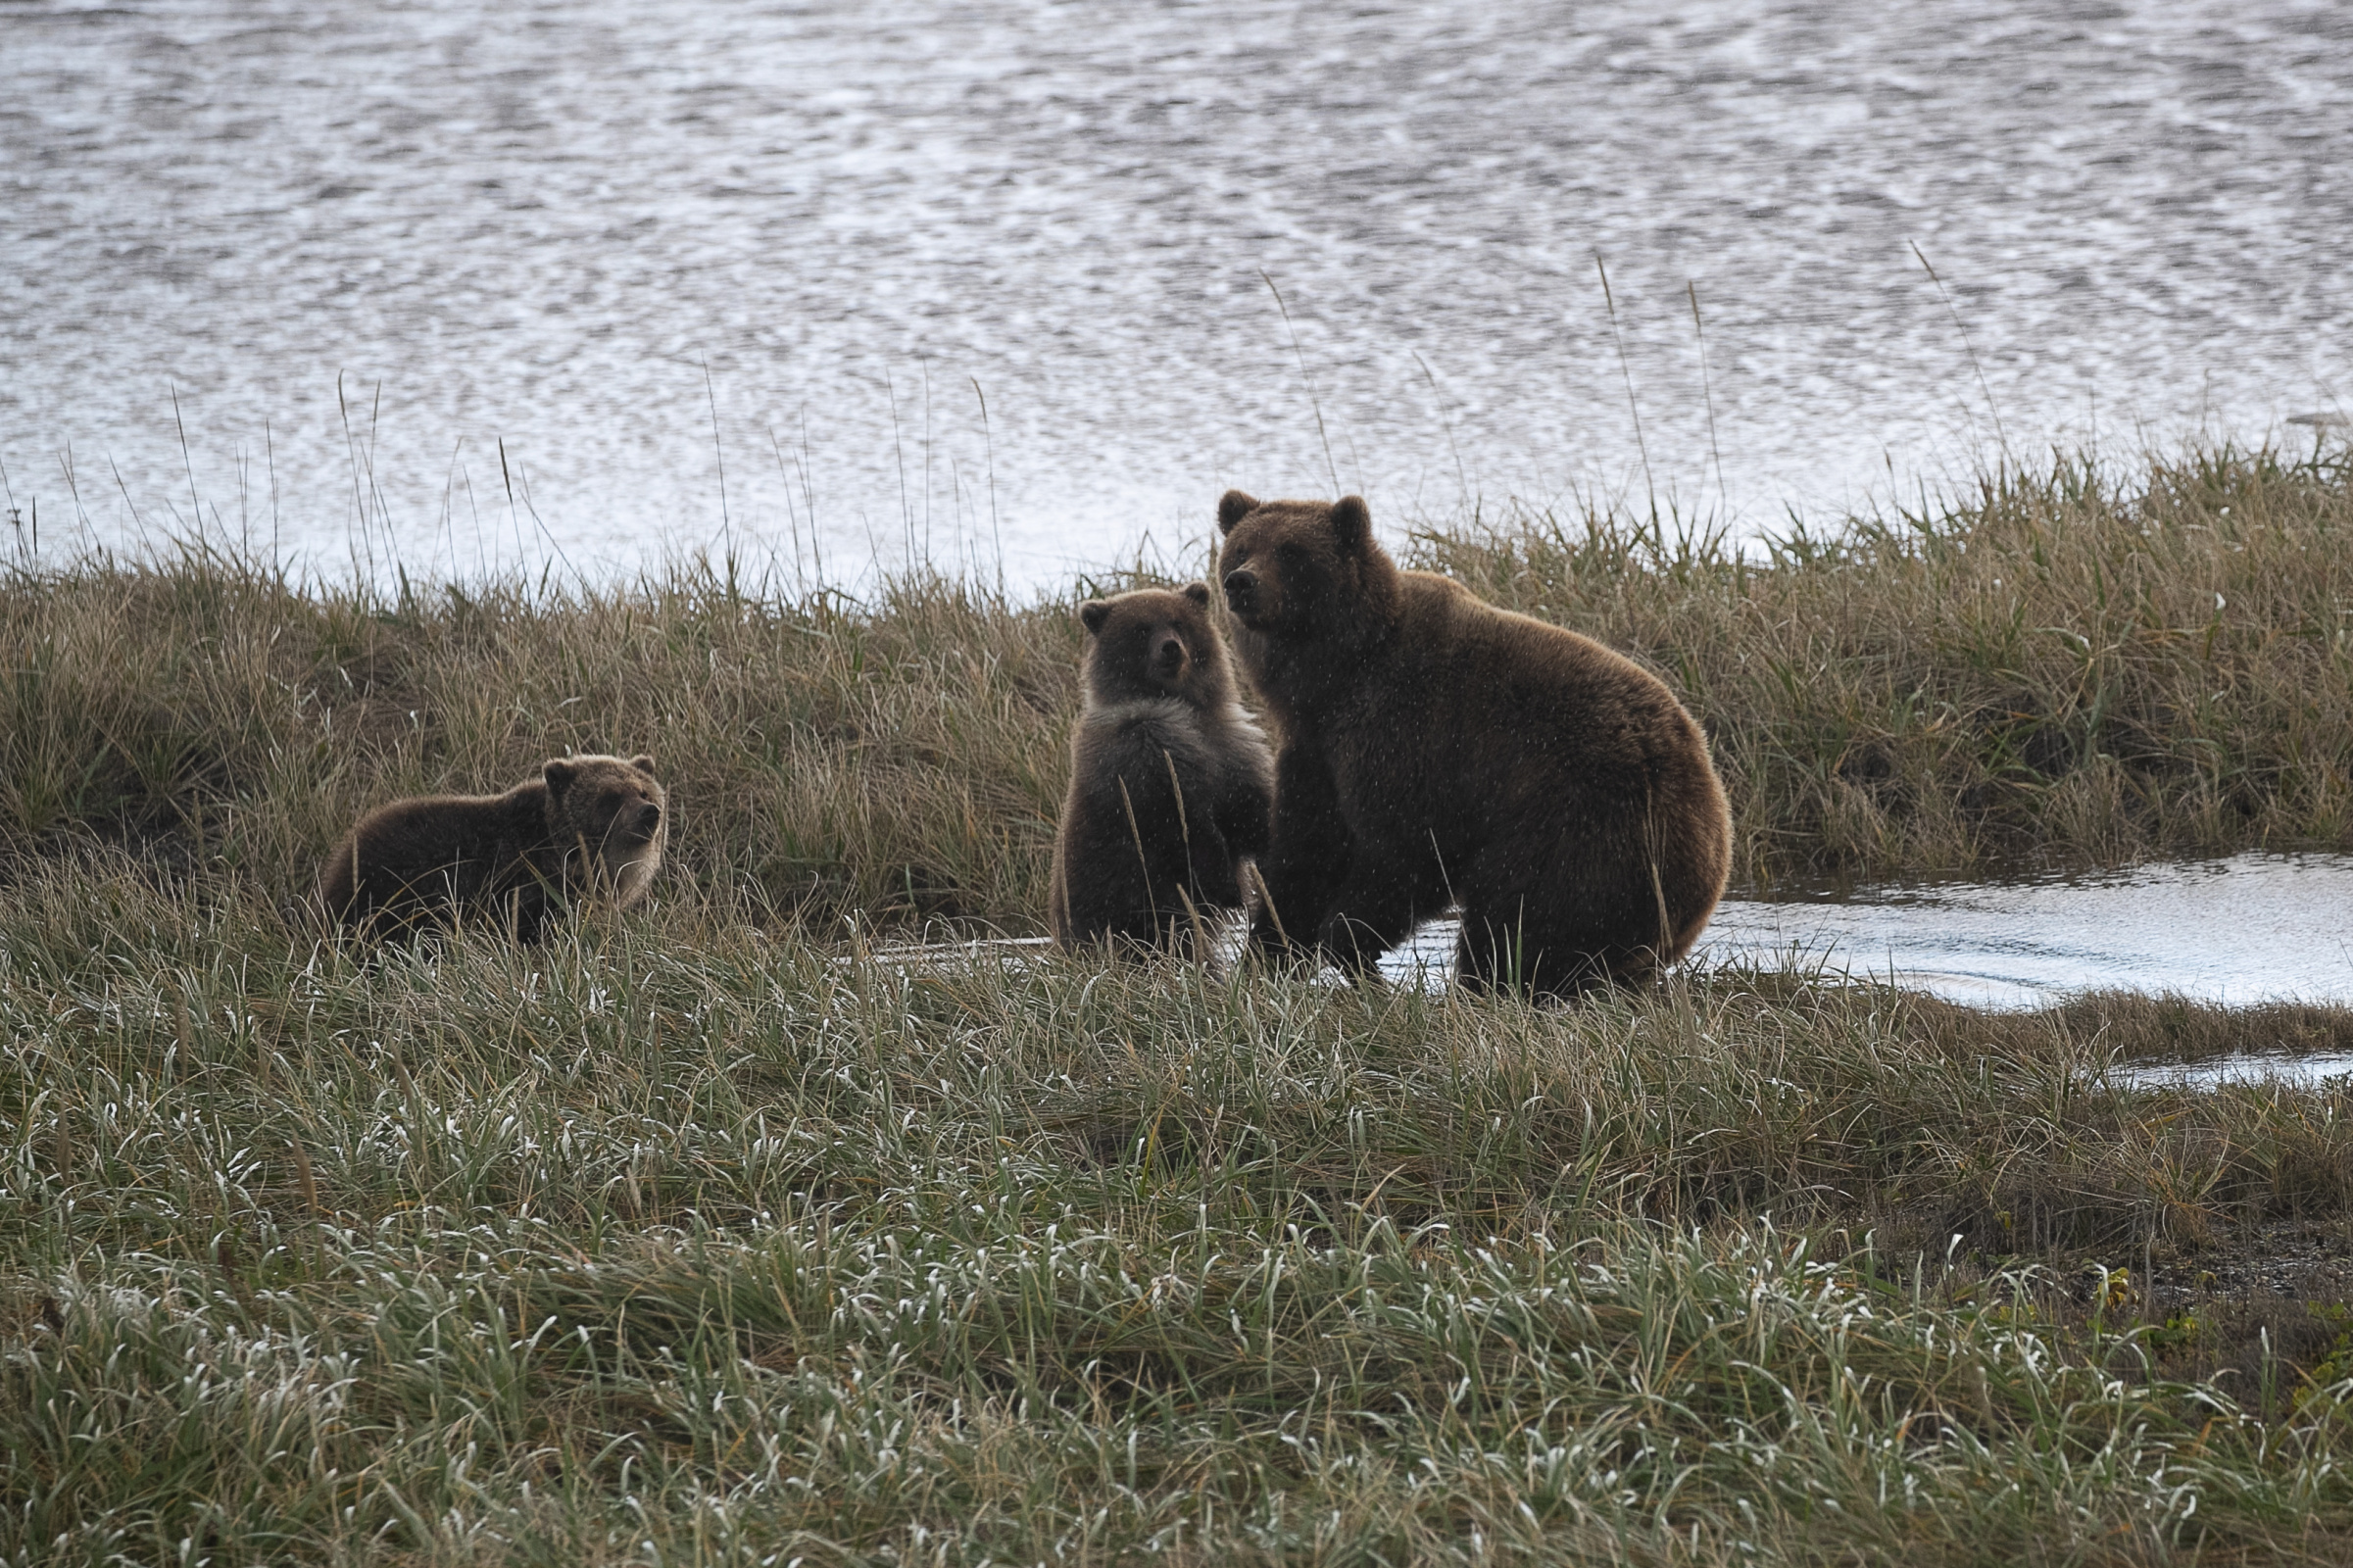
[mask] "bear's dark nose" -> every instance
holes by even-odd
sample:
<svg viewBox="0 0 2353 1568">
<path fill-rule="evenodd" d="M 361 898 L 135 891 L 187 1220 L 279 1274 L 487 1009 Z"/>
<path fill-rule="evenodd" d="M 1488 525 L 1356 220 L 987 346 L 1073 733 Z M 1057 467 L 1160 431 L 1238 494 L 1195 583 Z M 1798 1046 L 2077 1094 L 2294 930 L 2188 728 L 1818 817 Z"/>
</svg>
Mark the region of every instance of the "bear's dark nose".
<svg viewBox="0 0 2353 1568">
<path fill-rule="evenodd" d="M 1185 648 L 1180 639 L 1172 635 L 1161 639 L 1155 655 L 1162 664 L 1172 670 L 1182 664 L 1185 657 Z"/>
<path fill-rule="evenodd" d="M 644 804 L 639 814 L 640 827 L 649 834 L 660 824 L 662 816 L 662 808 L 659 805 L 649 802 Z"/>
<path fill-rule="evenodd" d="M 1238 568 L 1224 576 L 1222 585 L 1229 605 L 1238 610 L 1247 609 L 1257 589 L 1257 580 L 1254 574 L 1246 568 Z"/>
</svg>

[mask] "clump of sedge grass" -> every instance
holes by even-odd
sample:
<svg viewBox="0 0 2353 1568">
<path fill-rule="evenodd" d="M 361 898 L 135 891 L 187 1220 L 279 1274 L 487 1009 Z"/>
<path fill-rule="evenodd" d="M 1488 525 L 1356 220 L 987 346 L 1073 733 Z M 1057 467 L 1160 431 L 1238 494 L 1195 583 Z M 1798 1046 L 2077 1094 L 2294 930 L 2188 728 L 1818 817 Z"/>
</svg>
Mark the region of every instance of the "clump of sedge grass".
<svg viewBox="0 0 2353 1568">
<path fill-rule="evenodd" d="M 281 906 L 306 896 L 319 857 L 360 810 L 405 794 L 500 790 L 564 751 L 653 752 L 676 810 L 664 885 L 723 890 L 775 912 L 869 923 L 962 915 L 1016 920 L 1044 907 L 1044 880 L 1066 760 L 1058 737 L 1074 702 L 1077 636 L 1061 607 L 1015 608 L 985 589 L 927 575 L 897 581 L 866 605 L 824 591 L 788 603 L 750 599 L 699 570 L 613 589 L 533 590 L 517 584 L 408 590 L 390 598 L 366 587 L 313 588 L 209 558 L 16 576 L 1 582 L 0 839 L 21 858 L 97 841 L 123 844 L 172 869 L 252 880 Z"/>
</svg>

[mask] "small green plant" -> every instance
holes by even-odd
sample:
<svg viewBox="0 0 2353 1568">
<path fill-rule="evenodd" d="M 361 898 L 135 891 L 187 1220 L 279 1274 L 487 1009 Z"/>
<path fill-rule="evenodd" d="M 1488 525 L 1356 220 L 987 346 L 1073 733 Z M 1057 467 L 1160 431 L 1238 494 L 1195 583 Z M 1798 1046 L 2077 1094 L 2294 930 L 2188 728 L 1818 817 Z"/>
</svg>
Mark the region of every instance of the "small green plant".
<svg viewBox="0 0 2353 1568">
<path fill-rule="evenodd" d="M 2294 1408 L 2301 1414 L 2309 1406 L 2326 1400 L 2332 1405 L 2344 1402 L 2347 1383 L 2353 1383 L 2353 1304 L 2341 1302 L 2308 1302 L 2308 1310 L 2337 1332 L 2325 1354 L 2311 1367 L 2304 1385 L 2294 1395 Z"/>
<path fill-rule="evenodd" d="M 2153 1325 L 2146 1330 L 2144 1338 L 2150 1349 L 2161 1357 L 2176 1358 L 2185 1354 L 2197 1348 L 2204 1337 L 2205 1325 L 2194 1311 L 2182 1310 L 2169 1315 L 2162 1324 Z"/>
</svg>

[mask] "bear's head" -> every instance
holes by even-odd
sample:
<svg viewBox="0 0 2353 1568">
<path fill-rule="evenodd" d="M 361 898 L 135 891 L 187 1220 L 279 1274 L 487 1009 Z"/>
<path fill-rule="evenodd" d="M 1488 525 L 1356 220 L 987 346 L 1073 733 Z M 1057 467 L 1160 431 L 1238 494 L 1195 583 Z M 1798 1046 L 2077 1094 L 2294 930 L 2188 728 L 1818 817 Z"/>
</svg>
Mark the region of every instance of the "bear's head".
<svg viewBox="0 0 2353 1568">
<path fill-rule="evenodd" d="M 1146 589 L 1082 604 L 1077 612 L 1090 637 L 1085 677 L 1091 699 L 1099 706 L 1153 698 L 1176 698 L 1206 708 L 1230 702 L 1233 688 L 1224 648 L 1208 618 L 1209 589 L 1198 581 L 1176 591 Z"/>
<path fill-rule="evenodd" d="M 654 758 L 643 754 L 630 760 L 597 754 L 547 760 L 542 770 L 548 793 L 548 815 L 551 831 L 559 845 L 587 851 L 591 880 L 618 906 L 626 906 L 641 896 L 662 859 L 667 830 L 666 792 L 654 773 Z"/>
<path fill-rule="evenodd" d="M 1397 568 L 1371 534 L 1368 507 L 1361 497 L 1348 496 L 1336 503 L 1286 501 L 1262 503 L 1238 490 L 1226 492 L 1217 509 L 1221 535 L 1216 570 L 1228 610 L 1249 632 L 1275 637 L 1311 635 L 1359 625 L 1368 612 L 1378 612 L 1394 591 Z"/>
</svg>

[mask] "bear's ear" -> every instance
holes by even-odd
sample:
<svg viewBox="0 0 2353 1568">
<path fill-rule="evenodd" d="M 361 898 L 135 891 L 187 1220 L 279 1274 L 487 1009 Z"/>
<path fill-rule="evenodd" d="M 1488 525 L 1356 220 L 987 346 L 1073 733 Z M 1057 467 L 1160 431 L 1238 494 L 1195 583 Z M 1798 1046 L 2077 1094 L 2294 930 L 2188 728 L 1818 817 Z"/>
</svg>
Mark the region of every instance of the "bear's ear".
<svg viewBox="0 0 2353 1568">
<path fill-rule="evenodd" d="M 1370 523 L 1368 508 L 1362 497 L 1351 495 L 1341 499 L 1333 508 L 1332 520 L 1335 534 L 1343 552 L 1354 553 L 1361 549 L 1369 534 Z"/>
<path fill-rule="evenodd" d="M 1210 594 L 1207 585 L 1199 581 L 1185 584 L 1180 591 L 1182 596 L 1198 607 L 1205 607 L 1209 604 Z"/>
<path fill-rule="evenodd" d="M 1090 600 L 1079 607 L 1078 616 L 1090 635 L 1099 634 L 1110 612 L 1109 604 L 1100 600 Z"/>
<path fill-rule="evenodd" d="M 1258 507 L 1259 503 L 1252 497 L 1237 489 L 1229 489 L 1218 502 L 1218 522 L 1221 534 L 1230 534 L 1241 519 Z"/>
<path fill-rule="evenodd" d="M 543 775 L 551 794 L 562 795 L 576 778 L 578 771 L 577 763 L 564 760 L 550 760 L 544 764 Z"/>
<path fill-rule="evenodd" d="M 656 760 L 650 754 L 641 754 L 629 760 L 631 766 L 650 775 L 656 775 Z"/>
</svg>

